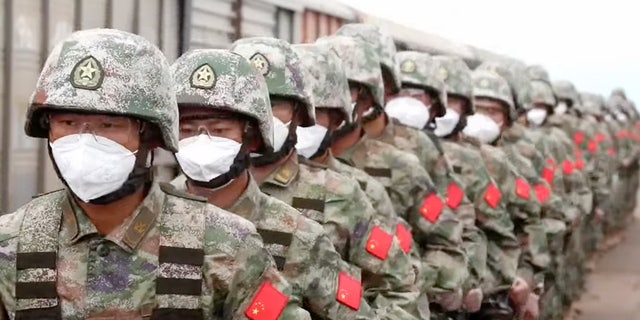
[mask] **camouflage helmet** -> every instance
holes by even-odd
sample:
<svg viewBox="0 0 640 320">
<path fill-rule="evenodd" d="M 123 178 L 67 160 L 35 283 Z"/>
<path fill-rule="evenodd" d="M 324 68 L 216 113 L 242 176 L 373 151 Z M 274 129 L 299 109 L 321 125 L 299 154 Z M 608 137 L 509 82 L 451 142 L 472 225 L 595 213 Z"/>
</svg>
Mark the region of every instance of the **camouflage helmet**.
<svg viewBox="0 0 640 320">
<path fill-rule="evenodd" d="M 619 87 L 614 89 L 613 89 L 610 95 L 611 96 L 617 96 L 623 98 L 621 99 L 627 100 L 627 97 L 624 89 Z"/>
<path fill-rule="evenodd" d="M 539 65 L 533 65 L 526 67 L 525 71 L 526 77 L 530 80 L 534 80 L 543 81 L 549 84 L 551 84 L 550 76 L 549 75 L 548 71 L 541 66 Z"/>
<path fill-rule="evenodd" d="M 448 56 L 437 56 L 433 58 L 440 66 L 437 72 L 438 78 L 445 83 L 448 96 L 456 95 L 467 99 L 469 104 L 468 114 L 473 114 L 475 110 L 473 95 L 473 84 L 471 76 L 471 71 L 461 58 Z"/>
<path fill-rule="evenodd" d="M 396 48 L 395 43 L 391 35 L 378 26 L 372 24 L 358 23 L 350 23 L 344 25 L 336 31 L 335 35 L 342 35 L 355 37 L 373 46 L 378 53 L 380 58 L 380 65 L 392 78 L 394 85 L 393 92 L 397 93 L 401 87 L 400 72 L 396 60 Z"/>
<path fill-rule="evenodd" d="M 332 50 L 325 46 L 314 44 L 297 44 L 292 46 L 294 50 L 299 56 L 302 62 L 303 67 L 310 80 L 313 98 L 316 108 L 332 108 L 339 109 L 344 113 L 346 123 L 352 122 L 353 109 L 348 81 L 341 61 L 337 54 Z"/>
<path fill-rule="evenodd" d="M 175 80 L 178 105 L 192 105 L 219 110 L 227 110 L 247 116 L 256 121 L 265 148 L 271 148 L 273 144 L 273 121 L 268 89 L 264 79 L 255 69 L 251 63 L 243 57 L 227 50 L 215 49 L 200 49 L 187 52 L 175 61 L 171 68 Z"/>
<path fill-rule="evenodd" d="M 577 104 L 579 99 L 578 92 L 573 84 L 569 81 L 563 80 L 559 80 L 561 81 L 556 81 L 552 83 L 553 90 L 558 100 L 565 100 L 570 102 L 569 107 L 573 106 Z"/>
<path fill-rule="evenodd" d="M 549 114 L 552 114 L 556 104 L 556 100 L 552 89 L 550 84 L 544 81 L 538 80 L 531 80 L 530 83 L 530 90 L 529 94 L 527 98 L 528 100 L 524 103 L 524 107 L 527 109 L 533 108 L 535 104 L 543 104 L 547 107 Z"/>
<path fill-rule="evenodd" d="M 162 147 L 175 152 L 178 148 L 178 111 L 173 83 L 168 62 L 160 50 L 147 40 L 142 37 L 122 31 L 110 29 L 94 29 L 75 32 L 54 47 L 45 64 L 36 84 L 35 92 L 31 96 L 26 118 L 25 131 L 28 136 L 43 138 L 48 137 L 48 129 L 41 117 L 49 110 L 76 111 L 133 117 L 150 123 L 162 136 Z"/>
<path fill-rule="evenodd" d="M 317 40 L 317 44 L 327 46 L 332 49 L 342 61 L 348 80 L 352 82 L 358 83 L 368 88 L 373 96 L 374 104 L 380 108 L 384 108 L 384 86 L 381 72 L 379 56 L 375 50 L 367 43 L 348 36 L 334 36 L 323 37 Z"/>
<path fill-rule="evenodd" d="M 579 94 L 581 103 L 579 105 L 579 111 L 584 114 L 596 116 L 603 116 L 604 100 L 602 96 L 592 93 L 582 92 Z"/>
<path fill-rule="evenodd" d="M 502 102 L 507 106 L 507 115 L 510 120 L 515 120 L 517 116 L 511 91 L 511 89 L 506 79 L 494 72 L 486 70 L 476 70 L 472 73 L 474 98 L 488 98 Z"/>
<path fill-rule="evenodd" d="M 396 58 L 400 72 L 400 79 L 403 86 L 414 87 L 435 91 L 442 104 L 445 105 L 447 100 L 447 96 L 445 84 L 438 76 L 439 65 L 430 54 L 414 51 L 404 51 L 396 53 Z"/>
<path fill-rule="evenodd" d="M 306 81 L 299 57 L 293 50 L 288 42 L 280 39 L 265 37 L 253 37 L 237 40 L 232 44 L 231 51 L 239 54 L 249 60 L 258 71 L 265 78 L 271 98 L 279 97 L 291 99 L 295 100 L 303 105 L 306 111 L 303 116 L 300 126 L 311 126 L 315 124 L 315 112 L 313 102 L 311 98 L 310 89 Z"/>
<path fill-rule="evenodd" d="M 477 67 L 476 70 L 484 70 L 491 71 L 497 74 L 508 82 L 513 100 L 514 108 L 517 110 L 520 106 L 520 101 L 525 98 L 528 93 L 528 81 L 522 72 L 517 72 L 518 65 L 509 65 L 500 61 L 495 60 L 484 62 Z"/>
</svg>

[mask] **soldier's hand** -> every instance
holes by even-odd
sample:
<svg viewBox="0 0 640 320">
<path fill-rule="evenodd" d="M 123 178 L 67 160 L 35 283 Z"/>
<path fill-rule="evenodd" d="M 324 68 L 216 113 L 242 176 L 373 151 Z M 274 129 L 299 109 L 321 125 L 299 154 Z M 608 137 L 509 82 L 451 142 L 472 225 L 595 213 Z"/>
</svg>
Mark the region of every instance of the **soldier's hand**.
<svg viewBox="0 0 640 320">
<path fill-rule="evenodd" d="M 538 318 L 539 314 L 539 296 L 535 294 L 531 294 L 529 297 L 523 310 L 523 320 L 534 320 Z"/>
<path fill-rule="evenodd" d="M 480 310 L 483 297 L 483 290 L 479 288 L 475 288 L 468 291 L 463 300 L 463 305 L 465 310 L 471 313 L 474 313 Z"/>
<path fill-rule="evenodd" d="M 509 296 L 513 303 L 517 306 L 522 306 L 526 304 L 528 300 L 531 293 L 531 288 L 527 282 L 523 278 L 517 277 L 514 281 L 511 287 L 509 292 Z"/>
<path fill-rule="evenodd" d="M 436 300 L 437 303 L 440 304 L 445 311 L 455 311 L 460 309 L 462 305 L 462 293 L 459 291 L 455 292 L 451 292 L 441 293 L 437 295 Z"/>
</svg>

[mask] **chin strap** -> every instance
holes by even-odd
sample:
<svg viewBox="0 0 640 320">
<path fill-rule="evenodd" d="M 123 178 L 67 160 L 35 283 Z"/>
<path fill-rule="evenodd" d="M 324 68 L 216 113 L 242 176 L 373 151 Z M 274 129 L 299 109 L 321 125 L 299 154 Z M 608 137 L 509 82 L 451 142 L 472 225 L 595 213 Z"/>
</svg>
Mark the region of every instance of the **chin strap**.
<svg viewBox="0 0 640 320">
<path fill-rule="evenodd" d="M 328 149 L 329 149 L 333 141 L 333 132 L 331 132 L 327 131 L 318 149 L 310 158 L 311 159 L 312 159 L 316 158 L 325 154 Z"/>
<path fill-rule="evenodd" d="M 239 177 L 242 173 L 248 169 L 250 161 L 250 157 L 246 152 L 246 143 L 243 143 L 230 168 L 227 172 L 207 182 L 199 181 L 192 179 L 185 174 L 188 178 L 190 183 L 198 187 L 210 189 L 216 189 L 225 186 L 233 180 Z"/>
<path fill-rule="evenodd" d="M 467 116 L 465 115 L 463 116 L 461 116 L 460 119 L 456 125 L 451 133 L 441 138 L 444 139 L 449 139 L 456 136 L 461 132 L 463 131 L 467 124 Z"/>
</svg>

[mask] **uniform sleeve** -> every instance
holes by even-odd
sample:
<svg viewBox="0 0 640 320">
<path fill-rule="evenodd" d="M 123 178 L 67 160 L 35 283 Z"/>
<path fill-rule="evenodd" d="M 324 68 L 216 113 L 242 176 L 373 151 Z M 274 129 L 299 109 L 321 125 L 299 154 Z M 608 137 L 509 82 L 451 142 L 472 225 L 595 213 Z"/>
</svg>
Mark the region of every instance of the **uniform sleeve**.
<svg viewBox="0 0 640 320">
<path fill-rule="evenodd" d="M 261 314 L 279 314 L 279 320 L 311 319 L 309 313 L 301 307 L 301 301 L 291 295 L 291 287 L 282 275 L 278 272 L 271 256 L 262 246 L 262 241 L 256 233 L 245 238 L 236 255 L 235 263 L 237 267 L 229 288 L 229 291 L 224 303 L 223 319 L 246 319 L 250 313 L 257 318 Z"/>
</svg>

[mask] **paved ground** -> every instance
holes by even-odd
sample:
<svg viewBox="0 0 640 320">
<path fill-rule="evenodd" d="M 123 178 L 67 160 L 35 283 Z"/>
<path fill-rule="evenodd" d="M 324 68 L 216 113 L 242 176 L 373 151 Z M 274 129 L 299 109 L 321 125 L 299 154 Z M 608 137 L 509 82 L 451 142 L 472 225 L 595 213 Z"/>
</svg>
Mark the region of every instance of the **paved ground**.
<svg viewBox="0 0 640 320">
<path fill-rule="evenodd" d="M 595 271 L 589 276 L 587 284 L 587 291 L 575 305 L 582 312 L 574 319 L 581 320 L 640 320 L 640 213 L 638 208 L 635 213 L 635 222 L 631 224 L 625 234 L 624 240 L 619 245 L 608 252 L 598 261 Z"/>
</svg>

